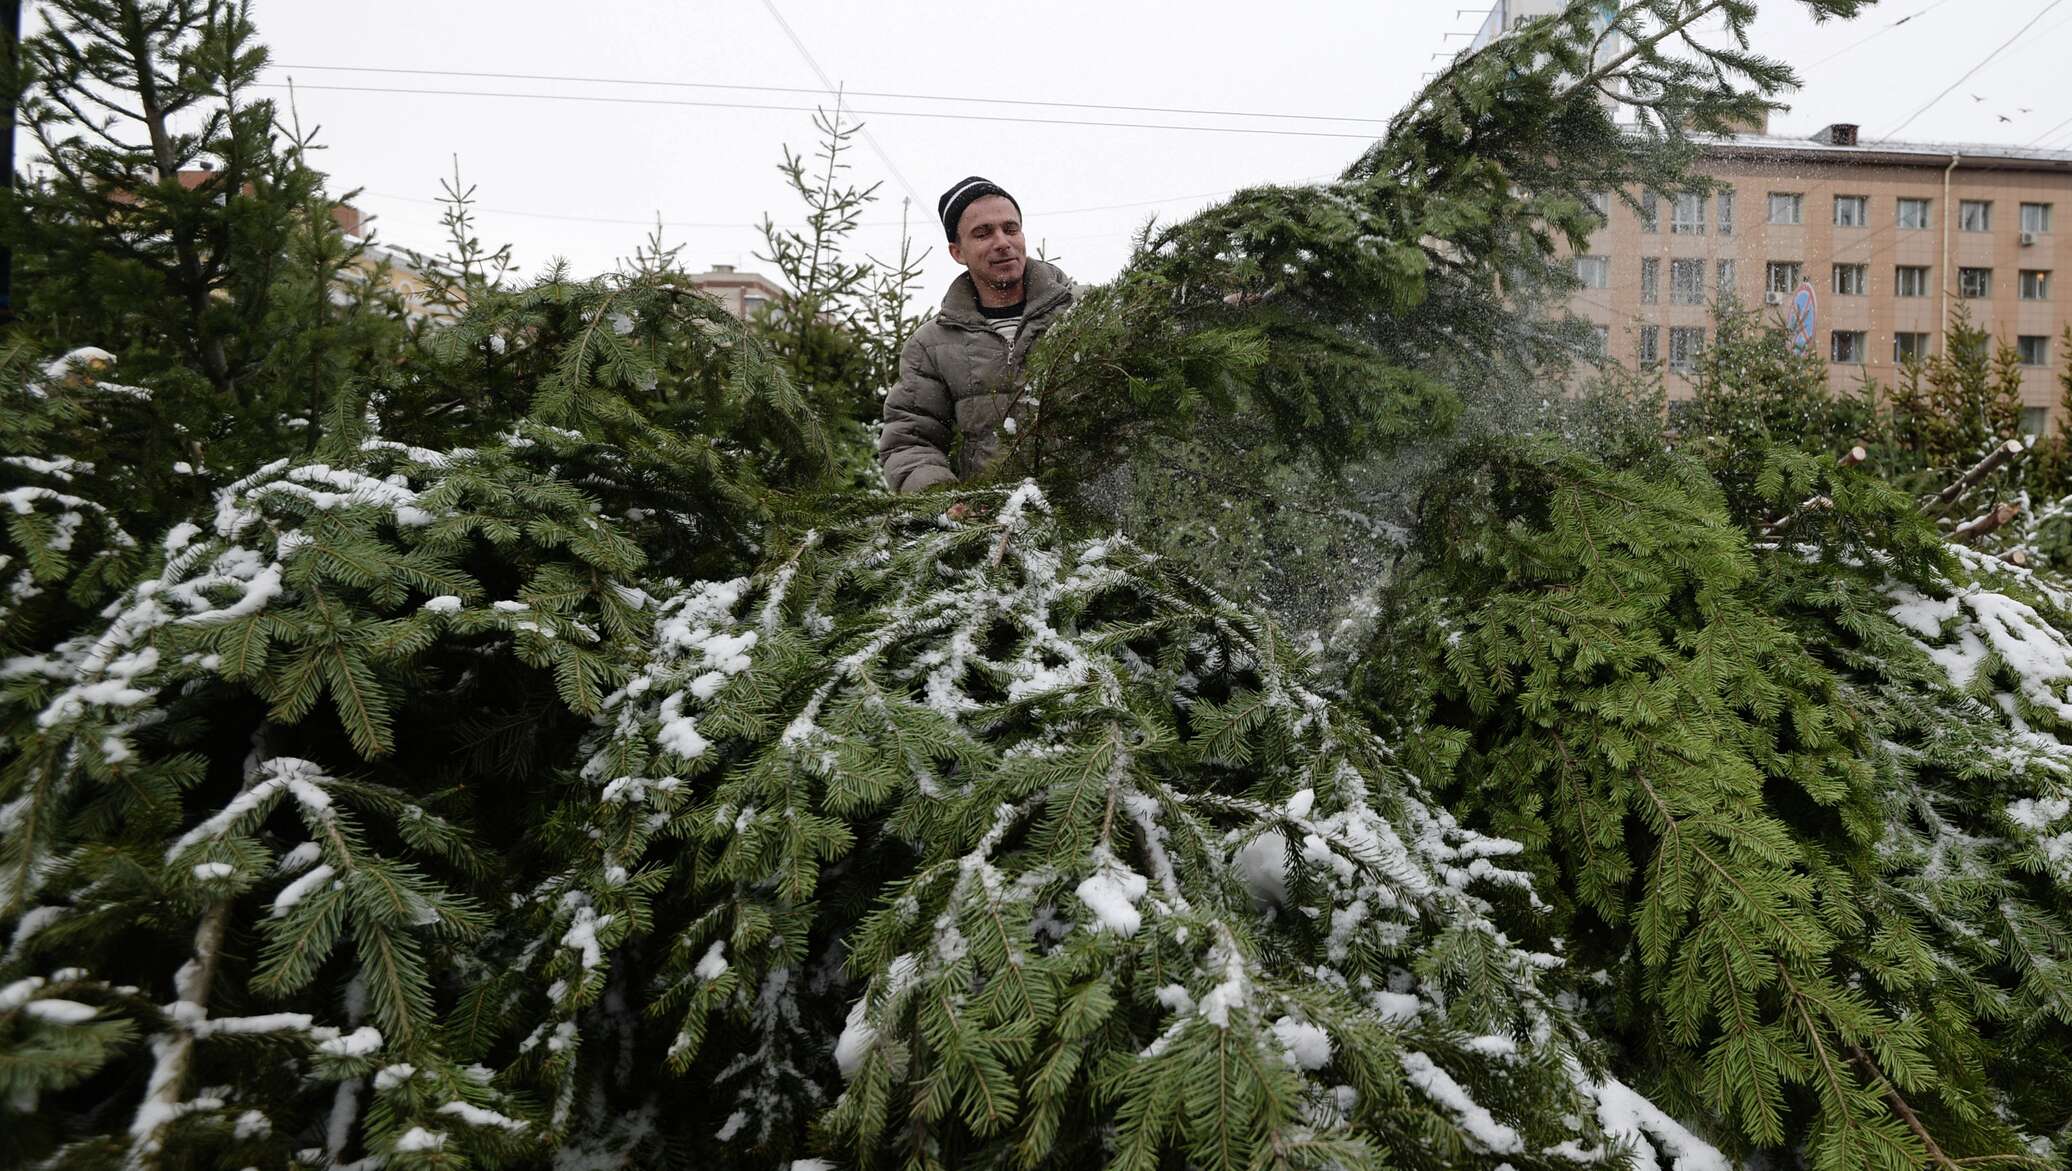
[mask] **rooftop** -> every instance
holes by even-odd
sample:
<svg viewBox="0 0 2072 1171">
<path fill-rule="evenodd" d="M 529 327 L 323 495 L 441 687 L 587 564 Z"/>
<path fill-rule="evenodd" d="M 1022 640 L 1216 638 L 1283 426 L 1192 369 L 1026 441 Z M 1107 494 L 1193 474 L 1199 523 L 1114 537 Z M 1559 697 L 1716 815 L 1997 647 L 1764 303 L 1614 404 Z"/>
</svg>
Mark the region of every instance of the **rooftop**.
<svg viewBox="0 0 2072 1171">
<path fill-rule="evenodd" d="M 1878 164 L 1945 167 L 1955 155 L 1961 167 L 2072 172 L 2072 151 L 2040 149 L 2012 144 L 1973 142 L 1943 143 L 1882 141 L 1839 144 L 1831 140 L 1837 127 L 1829 127 L 1812 137 L 1746 133 L 1726 135 L 1693 134 L 1692 140 L 1716 154 L 1787 157 L 1805 161 L 1874 163 Z"/>
</svg>

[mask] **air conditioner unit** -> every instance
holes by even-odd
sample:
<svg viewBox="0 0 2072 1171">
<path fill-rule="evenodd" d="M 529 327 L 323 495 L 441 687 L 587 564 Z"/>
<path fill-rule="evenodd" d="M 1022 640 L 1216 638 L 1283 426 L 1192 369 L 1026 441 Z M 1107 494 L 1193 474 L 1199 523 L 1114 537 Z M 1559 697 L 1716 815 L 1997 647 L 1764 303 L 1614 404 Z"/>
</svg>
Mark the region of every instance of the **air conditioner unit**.
<svg viewBox="0 0 2072 1171">
<path fill-rule="evenodd" d="M 2019 240 L 2020 244 L 2025 247 L 2034 245 L 2037 241 L 2037 233 L 2025 231 L 2020 233 Z"/>
<path fill-rule="evenodd" d="M 1777 291 L 1767 291 L 1764 298 L 1765 304 L 1775 306 L 1784 304 L 1785 300 L 1785 294 Z"/>
</svg>

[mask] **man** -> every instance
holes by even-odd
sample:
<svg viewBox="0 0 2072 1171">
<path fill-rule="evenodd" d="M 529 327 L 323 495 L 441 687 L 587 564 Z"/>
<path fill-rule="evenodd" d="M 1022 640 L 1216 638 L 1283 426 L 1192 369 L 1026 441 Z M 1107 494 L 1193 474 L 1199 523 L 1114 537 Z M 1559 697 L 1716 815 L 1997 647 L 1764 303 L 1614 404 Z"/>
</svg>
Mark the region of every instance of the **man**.
<svg viewBox="0 0 2072 1171">
<path fill-rule="evenodd" d="M 937 315 L 918 330 L 903 350 L 899 382 L 885 399 L 879 457 L 888 487 L 896 493 L 910 493 L 975 477 L 998 456 L 1003 431 L 1012 432 L 1012 411 L 1026 380 L 1023 366 L 1030 349 L 1073 296 L 1070 280 L 1052 264 L 1027 259 L 1019 205 L 1002 187 L 973 175 L 945 192 L 937 204 L 953 258 L 967 270 L 953 282 Z"/>
</svg>

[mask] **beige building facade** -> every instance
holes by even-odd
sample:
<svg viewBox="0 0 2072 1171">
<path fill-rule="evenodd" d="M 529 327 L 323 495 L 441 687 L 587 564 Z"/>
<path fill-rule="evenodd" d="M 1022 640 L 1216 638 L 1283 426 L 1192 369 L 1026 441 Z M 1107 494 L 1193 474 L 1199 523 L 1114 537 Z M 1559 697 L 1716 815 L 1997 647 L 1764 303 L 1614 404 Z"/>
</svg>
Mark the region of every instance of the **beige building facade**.
<svg viewBox="0 0 2072 1171">
<path fill-rule="evenodd" d="M 1808 140 L 1759 133 L 1705 137 L 1696 170 L 1719 184 L 1708 193 L 1636 195 L 1639 209 L 1607 193 L 1598 197 L 1607 222 L 1574 262 L 1584 285 L 1571 301 L 1571 311 L 1595 325 L 1606 356 L 1626 364 L 1660 363 L 1672 403 L 1693 393 L 1687 372 L 1710 335 L 1714 302 L 1729 294 L 1788 328 L 1801 327 L 1802 284 L 1811 291 L 1810 345 L 1830 361 L 1830 380 L 1837 390 L 1855 389 L 1866 376 L 1890 385 L 1903 358 L 1943 352 L 1948 320 L 1962 307 L 1974 322 L 2021 351 L 2024 367 L 2025 429 L 2053 425 L 2068 315 L 2068 291 L 2058 289 L 2061 247 L 2071 266 L 2072 206 L 2072 153 L 1976 144 L 1860 143 L 1855 126 L 1837 125 Z"/>
<path fill-rule="evenodd" d="M 745 320 L 766 305 L 777 303 L 783 294 L 782 288 L 761 274 L 737 272 L 734 265 L 714 265 L 710 271 L 693 275 L 690 279 L 694 287 L 718 300 L 732 315 Z"/>
</svg>

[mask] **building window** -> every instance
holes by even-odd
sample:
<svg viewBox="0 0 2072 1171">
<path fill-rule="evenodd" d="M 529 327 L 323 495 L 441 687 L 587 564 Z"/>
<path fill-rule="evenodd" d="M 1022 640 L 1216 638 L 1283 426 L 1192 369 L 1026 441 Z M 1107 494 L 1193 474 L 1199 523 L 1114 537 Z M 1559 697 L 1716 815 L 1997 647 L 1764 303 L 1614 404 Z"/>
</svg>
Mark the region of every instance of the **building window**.
<svg viewBox="0 0 2072 1171">
<path fill-rule="evenodd" d="M 1659 229 L 1658 195 L 1651 191 L 1643 191 L 1640 196 L 1640 230 L 1644 233 L 1656 233 Z"/>
<path fill-rule="evenodd" d="M 1789 295 L 1795 291 L 1801 279 L 1801 262 L 1769 261 L 1766 266 L 1765 288 L 1767 292 Z"/>
<path fill-rule="evenodd" d="M 757 295 L 744 294 L 743 303 L 743 314 L 747 317 L 753 317 L 767 302 L 767 298 Z"/>
<path fill-rule="evenodd" d="M 1840 364 L 1860 364 L 1866 361 L 1865 333 L 1861 331 L 1839 330 L 1831 333 L 1831 361 Z"/>
<path fill-rule="evenodd" d="M 1737 268 L 1736 261 L 1732 259 L 1721 259 L 1716 262 L 1716 290 L 1718 297 L 1730 299 L 1736 296 L 1736 284 Z"/>
<path fill-rule="evenodd" d="M 1706 264 L 1703 259 L 1673 259 L 1671 263 L 1671 298 L 1673 303 L 1688 305 L 1702 305 L 1705 301 L 1705 274 Z"/>
<path fill-rule="evenodd" d="M 1867 264 L 1835 264 L 1832 270 L 1832 284 L 1833 292 L 1838 295 L 1855 296 L 1865 295 L 1867 291 Z"/>
<path fill-rule="evenodd" d="M 2043 335 L 2020 335 L 2017 340 L 2021 364 L 2028 366 L 2046 366 L 2050 364 L 2049 351 L 2050 337 Z"/>
<path fill-rule="evenodd" d="M 1636 332 L 1636 356 L 1638 363 L 1645 366 L 1655 364 L 1660 360 L 1659 351 L 1659 327 L 1650 325 L 1639 327 Z"/>
<path fill-rule="evenodd" d="M 1895 363 L 1916 362 L 1925 360 L 1929 356 L 1930 334 L 1923 332 L 1897 332 L 1894 336 L 1893 359 Z"/>
<path fill-rule="evenodd" d="M 1990 201 L 1964 200 L 1959 203 L 1959 229 L 1966 232 L 1986 232 L 1991 230 L 1991 209 L 1992 205 Z"/>
<path fill-rule="evenodd" d="M 1769 223 L 1775 225 L 1798 225 L 1803 223 L 1803 195 L 1796 193 L 1781 193 L 1771 192 L 1768 197 Z"/>
<path fill-rule="evenodd" d="M 1673 370 L 1687 373 L 1694 370 L 1703 346 L 1705 330 L 1701 327 L 1669 327 L 1669 367 Z"/>
<path fill-rule="evenodd" d="M 1991 296 L 1992 269 L 1979 267 L 1961 267 L 1959 271 L 1958 293 L 1960 297 L 1972 299 L 1983 299 Z"/>
<path fill-rule="evenodd" d="M 1705 197 L 1699 193 L 1679 193 L 1672 198 L 1671 234 L 1703 234 L 1705 230 Z"/>
<path fill-rule="evenodd" d="M 1926 229 L 1930 227 L 1931 201 L 1927 199 L 1909 198 L 1899 198 L 1897 202 L 1897 226 L 1902 229 Z"/>
<path fill-rule="evenodd" d="M 2048 422 L 2049 408 L 2042 406 L 2026 406 L 2022 409 L 2019 427 L 2023 435 L 2034 437 L 2044 435 Z"/>
<path fill-rule="evenodd" d="M 1895 270 L 1895 295 L 1899 297 L 1916 298 L 1928 296 L 1928 277 L 1929 269 L 1925 266 L 1897 266 Z"/>
<path fill-rule="evenodd" d="M 2020 206 L 2021 222 L 2021 231 L 2030 234 L 2045 234 L 2051 231 L 2052 205 L 2047 203 L 2025 203 Z"/>
<path fill-rule="evenodd" d="M 2046 270 L 2022 270 L 2020 274 L 2020 296 L 2022 300 L 2041 301 L 2050 300 L 2050 272 Z"/>
<path fill-rule="evenodd" d="M 1601 222 L 1609 223 L 1609 215 L 1610 197 L 1608 192 L 1599 191 L 1587 193 L 1585 199 L 1587 204 Z"/>
<path fill-rule="evenodd" d="M 1659 297 L 1659 275 L 1660 261 L 1656 258 L 1643 258 L 1640 263 L 1639 298 L 1643 304 L 1656 304 Z"/>
<path fill-rule="evenodd" d="M 1715 198 L 1718 222 L 1718 234 L 1722 236 L 1732 236 L 1734 229 L 1734 215 L 1735 191 L 1731 186 L 1718 191 Z"/>
<path fill-rule="evenodd" d="M 1858 228 L 1867 226 L 1868 204 L 1867 196 L 1835 196 L 1834 201 L 1833 226 L 1841 227 Z"/>
<path fill-rule="evenodd" d="M 1579 256 L 1574 258 L 1574 272 L 1583 288 L 1604 289 L 1609 287 L 1609 265 L 1608 258 L 1601 256 Z"/>
</svg>

